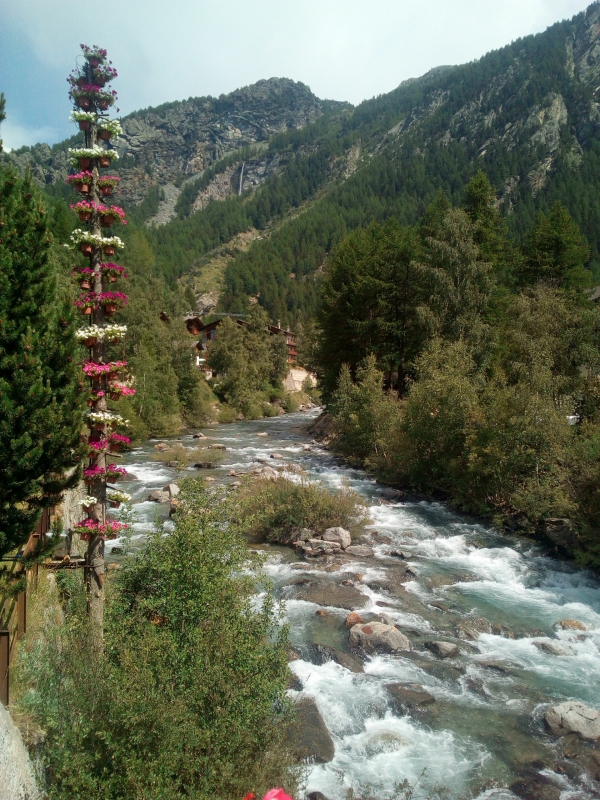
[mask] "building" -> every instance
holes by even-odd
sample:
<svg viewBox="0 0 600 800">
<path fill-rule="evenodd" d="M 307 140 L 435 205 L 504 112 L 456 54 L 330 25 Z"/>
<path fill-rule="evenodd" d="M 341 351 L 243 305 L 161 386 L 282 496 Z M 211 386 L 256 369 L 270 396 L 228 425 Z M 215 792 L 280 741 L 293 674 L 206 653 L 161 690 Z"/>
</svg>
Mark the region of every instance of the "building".
<svg viewBox="0 0 600 800">
<path fill-rule="evenodd" d="M 211 343 L 215 341 L 218 335 L 218 328 L 223 321 L 221 318 L 205 324 L 199 316 L 189 315 L 185 319 L 187 330 L 194 336 L 200 336 L 199 340 L 193 345 L 197 352 L 196 359 L 197 366 L 203 369 L 208 377 L 213 377 L 212 371 L 208 365 L 209 354 Z M 285 338 L 288 353 L 287 360 L 289 365 L 295 364 L 297 359 L 297 338 L 295 333 L 281 327 L 279 322 L 278 325 L 267 325 L 268 334 L 273 336 L 282 334 Z M 236 317 L 235 321 L 241 328 L 247 324 L 243 319 Z"/>
</svg>

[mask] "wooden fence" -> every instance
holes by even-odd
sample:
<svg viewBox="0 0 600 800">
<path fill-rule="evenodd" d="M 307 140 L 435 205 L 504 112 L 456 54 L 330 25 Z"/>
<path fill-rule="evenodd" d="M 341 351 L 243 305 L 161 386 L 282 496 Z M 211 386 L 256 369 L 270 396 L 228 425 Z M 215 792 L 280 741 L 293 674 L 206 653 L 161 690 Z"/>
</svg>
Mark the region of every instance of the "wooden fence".
<svg viewBox="0 0 600 800">
<path fill-rule="evenodd" d="M 26 588 L 16 596 L 10 596 L 3 601 L 0 597 L 0 702 L 7 706 L 9 702 L 10 678 L 10 666 L 18 640 L 25 634 L 27 626 L 27 590 L 31 584 L 37 585 L 38 569 L 37 564 L 28 570 L 24 570 L 21 559 L 34 553 L 38 548 L 44 536 L 50 529 L 50 509 L 44 509 L 36 530 L 31 536 L 19 556 L 13 560 L 10 572 L 16 579 L 26 571 Z"/>
</svg>

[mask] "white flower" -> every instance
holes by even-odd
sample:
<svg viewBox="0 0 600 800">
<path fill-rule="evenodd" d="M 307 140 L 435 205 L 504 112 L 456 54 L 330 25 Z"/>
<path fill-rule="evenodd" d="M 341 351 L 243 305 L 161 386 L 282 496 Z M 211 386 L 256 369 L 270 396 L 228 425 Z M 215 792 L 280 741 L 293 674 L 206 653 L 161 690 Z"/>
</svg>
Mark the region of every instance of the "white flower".
<svg viewBox="0 0 600 800">
<path fill-rule="evenodd" d="M 109 501 L 126 503 L 131 500 L 131 495 L 123 491 L 119 490 L 115 490 L 107 492 L 107 498 Z"/>
<path fill-rule="evenodd" d="M 87 507 L 95 505 L 98 502 L 96 497 L 90 496 L 86 496 L 81 500 L 79 501 L 78 505 Z"/>
<path fill-rule="evenodd" d="M 122 424 L 126 422 L 120 415 L 111 412 L 95 411 L 88 413 L 88 419 L 95 423 L 102 423 L 111 425 Z"/>
<path fill-rule="evenodd" d="M 70 116 L 69 121 L 74 122 L 84 121 L 95 122 L 96 118 L 96 114 L 94 112 L 78 111 L 73 111 Z"/>
</svg>

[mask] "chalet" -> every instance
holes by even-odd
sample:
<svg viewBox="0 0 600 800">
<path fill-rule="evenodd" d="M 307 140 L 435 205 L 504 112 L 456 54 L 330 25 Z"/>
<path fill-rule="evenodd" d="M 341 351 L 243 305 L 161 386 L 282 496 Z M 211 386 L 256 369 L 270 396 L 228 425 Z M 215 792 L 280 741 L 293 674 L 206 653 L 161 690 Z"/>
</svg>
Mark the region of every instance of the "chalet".
<svg viewBox="0 0 600 800">
<path fill-rule="evenodd" d="M 208 363 L 209 354 L 211 343 L 216 340 L 218 333 L 218 328 L 224 320 L 218 319 L 206 324 L 198 316 L 188 315 L 184 320 L 189 333 L 200 338 L 193 346 L 196 350 L 196 365 L 204 370 L 208 377 L 214 377 Z M 287 360 L 289 365 L 295 364 L 297 359 L 297 347 L 296 334 L 281 327 L 277 325 L 268 325 L 267 330 L 270 336 L 281 335 L 285 337 L 288 354 Z M 243 319 L 236 317 L 235 321 L 240 328 L 247 324 Z"/>
</svg>

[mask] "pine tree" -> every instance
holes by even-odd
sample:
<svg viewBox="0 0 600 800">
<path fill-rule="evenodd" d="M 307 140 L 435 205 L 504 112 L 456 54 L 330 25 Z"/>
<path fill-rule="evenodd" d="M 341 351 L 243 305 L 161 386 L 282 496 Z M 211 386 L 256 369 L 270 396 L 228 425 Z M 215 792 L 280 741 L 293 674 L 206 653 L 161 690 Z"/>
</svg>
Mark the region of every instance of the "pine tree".
<svg viewBox="0 0 600 800">
<path fill-rule="evenodd" d="M 55 504 L 64 490 L 78 482 L 79 472 L 72 469 L 78 464 L 84 403 L 79 385 L 79 370 L 74 357 L 77 347 L 74 335 L 74 315 L 67 297 L 61 297 L 56 284 L 56 270 L 52 254 L 47 215 L 29 177 L 21 181 L 13 171 L 2 171 L 0 175 L 0 453 L 0 553 L 5 553 L 22 543 L 32 531 L 41 508 Z"/>
<path fill-rule="evenodd" d="M 5 109 L 5 98 L 4 93 L 0 93 L 0 124 L 6 118 Z M 0 141 L 0 154 L 3 150 L 3 146 L 1 138 Z"/>
</svg>

